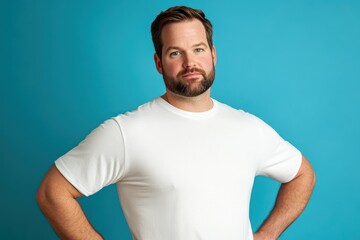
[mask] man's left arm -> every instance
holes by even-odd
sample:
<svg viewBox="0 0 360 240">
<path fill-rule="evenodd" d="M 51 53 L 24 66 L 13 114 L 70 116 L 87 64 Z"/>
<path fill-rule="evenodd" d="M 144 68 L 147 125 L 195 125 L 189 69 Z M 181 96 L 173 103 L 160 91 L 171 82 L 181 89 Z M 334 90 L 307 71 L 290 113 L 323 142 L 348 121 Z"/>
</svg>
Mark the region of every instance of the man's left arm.
<svg viewBox="0 0 360 240">
<path fill-rule="evenodd" d="M 315 174 L 313 169 L 307 159 L 302 155 L 302 163 L 298 172 L 294 179 L 287 183 L 282 184 L 278 193 L 275 205 L 267 219 L 263 223 L 259 229 L 254 235 L 254 240 L 273 240 L 278 238 L 293 221 L 302 213 L 308 202 L 315 184 Z"/>
</svg>

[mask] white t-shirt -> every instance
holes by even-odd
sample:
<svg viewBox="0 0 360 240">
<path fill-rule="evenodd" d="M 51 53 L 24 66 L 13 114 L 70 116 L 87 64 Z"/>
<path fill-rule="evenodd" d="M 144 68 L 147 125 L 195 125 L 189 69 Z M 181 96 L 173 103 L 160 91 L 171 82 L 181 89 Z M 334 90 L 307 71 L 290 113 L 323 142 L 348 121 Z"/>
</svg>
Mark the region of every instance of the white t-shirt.
<svg viewBox="0 0 360 240">
<path fill-rule="evenodd" d="M 131 112 L 123 114 L 106 121 L 93 131 L 76 147 L 55 162 L 57 167 L 67 180 L 86 196 L 93 194 L 109 184 L 116 183 L 122 208 L 134 240 L 215 240 L 224 239 L 228 240 L 253 239 L 249 216 L 250 197 L 255 175 L 265 175 L 282 182 L 290 181 L 296 174 L 301 164 L 301 153 L 290 144 L 282 139 L 272 128 L 256 117 L 213 100 L 214 106 L 210 111 L 197 113 L 184 111 L 174 107 L 159 97 Z"/>
</svg>

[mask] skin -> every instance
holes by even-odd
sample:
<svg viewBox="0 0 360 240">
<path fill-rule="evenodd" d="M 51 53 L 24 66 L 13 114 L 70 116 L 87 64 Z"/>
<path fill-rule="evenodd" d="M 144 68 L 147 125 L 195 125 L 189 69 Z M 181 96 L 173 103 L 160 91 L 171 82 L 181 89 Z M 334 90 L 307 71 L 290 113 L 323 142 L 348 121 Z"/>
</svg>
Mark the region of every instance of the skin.
<svg viewBox="0 0 360 240">
<path fill-rule="evenodd" d="M 254 240 L 276 240 L 294 220 L 300 215 L 307 205 L 316 182 L 314 171 L 307 159 L 302 155 L 302 163 L 298 172 L 294 179 L 287 183 L 282 184 L 278 193 L 275 205 L 267 219 L 263 223 L 259 229 L 254 235 Z"/>
<path fill-rule="evenodd" d="M 69 183 L 62 175 L 55 166 L 52 166 L 44 178 L 40 186 L 36 197 L 39 205 L 42 211 L 55 231 L 61 239 L 89 239 L 94 240 L 103 239 L 100 234 L 96 232 L 89 222 L 76 199 L 77 198 L 83 195 Z"/>
<path fill-rule="evenodd" d="M 200 83 L 204 78 L 204 74 L 209 75 L 214 68 L 216 61 L 216 52 L 215 47 L 209 47 L 206 38 L 205 30 L 202 24 L 197 20 L 193 20 L 180 23 L 170 24 L 164 27 L 161 35 L 163 43 L 162 56 L 160 57 L 155 54 L 154 59 L 157 71 L 167 80 L 180 81 L 188 86 L 191 91 L 195 91 L 200 87 Z M 39 206 L 50 223 L 61 239 L 103 239 L 90 224 L 76 199 L 83 195 L 71 185 L 61 174 L 54 165 L 47 173 L 40 186 L 37 195 L 37 199 Z M 309 162 L 303 157 L 302 164 L 295 178 L 291 181 L 282 185 L 279 191 L 275 205 L 269 216 L 260 228 L 254 235 L 254 240 L 264 240 L 277 239 L 281 234 L 301 213 L 309 200 L 313 188 L 315 183 L 315 174 Z M 171 104 L 176 107 L 186 111 L 197 112 L 201 112 L 209 110 L 213 107 L 213 103 L 210 97 L 210 88 L 201 94 L 191 97 L 186 97 L 176 93 L 166 88 L 166 92 L 162 97 Z M 202 74 L 195 72 L 183 72 L 188 68 L 194 68 L 201 69 Z"/>
</svg>

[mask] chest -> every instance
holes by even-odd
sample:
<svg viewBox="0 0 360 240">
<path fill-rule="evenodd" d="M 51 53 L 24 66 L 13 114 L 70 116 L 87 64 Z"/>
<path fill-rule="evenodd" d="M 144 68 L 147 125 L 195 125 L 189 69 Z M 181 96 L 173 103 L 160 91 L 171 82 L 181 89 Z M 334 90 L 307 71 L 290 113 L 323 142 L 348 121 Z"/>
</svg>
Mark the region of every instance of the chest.
<svg viewBox="0 0 360 240">
<path fill-rule="evenodd" d="M 127 150 L 126 155 L 127 173 L 124 179 L 127 184 L 145 191 L 162 192 L 172 191 L 197 194 L 202 193 L 210 193 L 217 188 L 217 195 L 221 190 L 226 194 L 237 188 L 247 192 L 251 191 L 252 184 L 255 173 L 257 153 L 256 148 L 257 137 L 252 130 L 243 126 L 220 126 L 216 124 L 198 124 L 181 126 L 174 124 L 159 125 L 153 128 L 139 129 L 137 135 L 126 139 Z"/>
</svg>

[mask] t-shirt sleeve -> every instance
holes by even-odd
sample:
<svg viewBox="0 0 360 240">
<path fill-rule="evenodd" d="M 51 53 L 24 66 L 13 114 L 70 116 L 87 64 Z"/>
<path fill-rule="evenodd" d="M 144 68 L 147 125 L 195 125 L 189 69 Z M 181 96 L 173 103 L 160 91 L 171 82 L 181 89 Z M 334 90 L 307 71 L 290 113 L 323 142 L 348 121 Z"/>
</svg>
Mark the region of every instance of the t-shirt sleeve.
<svg viewBox="0 0 360 240">
<path fill-rule="evenodd" d="M 109 119 L 91 132 L 80 144 L 58 159 L 55 162 L 56 167 L 67 180 L 80 192 L 86 196 L 91 195 L 108 185 L 117 182 L 123 177 L 125 170 L 125 151 L 124 142 L 120 126 L 115 119 Z"/>
<path fill-rule="evenodd" d="M 282 183 L 288 182 L 292 180 L 296 175 L 300 167 L 302 160 L 302 155 L 299 150 L 294 147 L 293 145 L 286 141 L 272 128 L 264 122 L 258 118 L 254 117 L 257 123 L 261 140 L 259 148 L 260 153 L 260 157 L 259 161 L 256 175 L 261 175 L 269 177 Z"/>
</svg>

